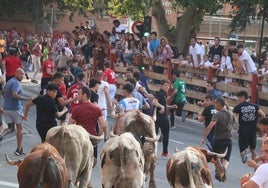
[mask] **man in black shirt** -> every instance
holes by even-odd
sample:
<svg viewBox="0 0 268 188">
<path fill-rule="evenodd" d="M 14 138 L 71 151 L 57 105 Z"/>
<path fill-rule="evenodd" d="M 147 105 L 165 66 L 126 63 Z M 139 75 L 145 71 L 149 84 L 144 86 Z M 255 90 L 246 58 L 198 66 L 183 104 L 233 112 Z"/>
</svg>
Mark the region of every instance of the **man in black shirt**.
<svg viewBox="0 0 268 188">
<path fill-rule="evenodd" d="M 57 123 L 56 118 L 61 117 L 68 110 L 65 106 L 62 111 L 59 112 L 58 109 L 55 99 L 58 91 L 58 86 L 54 84 L 48 84 L 46 88 L 46 94 L 41 96 L 39 96 L 26 104 L 23 119 L 27 120 L 29 110 L 31 106 L 36 105 L 37 116 L 36 119 L 36 127 L 43 143 L 45 141 L 46 135 L 49 129 L 55 126 L 57 126 Z"/>
<path fill-rule="evenodd" d="M 96 79 L 92 78 L 89 83 L 89 88 L 91 92 L 90 102 L 91 101 L 93 103 L 98 104 L 99 95 L 97 93 L 98 90 L 101 83 L 101 82 Z"/>
<path fill-rule="evenodd" d="M 221 58 L 222 54 L 222 50 L 225 48 L 221 45 L 220 44 L 220 39 L 219 37 L 215 37 L 214 42 L 214 46 L 210 47 L 209 55 L 211 63 L 212 61 L 213 63 L 213 59 L 215 55 L 219 55 Z"/>
<path fill-rule="evenodd" d="M 169 135 L 169 129 L 170 131 L 168 116 L 166 112 L 167 112 L 167 108 L 177 109 L 177 105 L 173 105 L 171 106 L 166 104 L 167 97 L 167 93 L 169 89 L 171 82 L 168 80 L 162 80 L 160 84 L 161 84 L 161 88 L 160 89 L 155 95 L 155 97 L 152 102 L 155 107 L 157 107 L 156 112 L 156 120 L 155 124 L 156 128 L 156 134 L 158 134 L 159 128 L 160 128 L 163 135 L 163 148 L 162 157 L 169 157 L 168 149 Z"/>
<path fill-rule="evenodd" d="M 214 104 L 215 99 L 213 95 L 208 94 L 205 98 L 202 103 L 202 105 L 204 108 L 204 110 L 198 114 L 198 121 L 204 123 L 205 127 L 207 127 L 211 121 L 212 116 L 217 112 L 217 111 Z M 208 135 L 207 134 L 206 140 L 206 144 L 209 150 L 212 151 L 213 138 L 214 132 L 214 126 Z"/>
<path fill-rule="evenodd" d="M 239 134 L 239 147 L 242 160 L 243 163 L 245 163 L 248 157 L 248 146 L 250 147 L 250 151 L 253 159 L 258 156 L 255 150 L 256 146 L 257 121 L 258 116 L 264 117 L 266 116 L 264 112 L 263 111 L 259 109 L 258 105 L 248 102 L 249 97 L 247 92 L 245 91 L 241 91 L 237 93 L 237 95 L 239 104 L 234 108 L 233 112 L 238 116 L 239 128 L 238 132 Z"/>
</svg>

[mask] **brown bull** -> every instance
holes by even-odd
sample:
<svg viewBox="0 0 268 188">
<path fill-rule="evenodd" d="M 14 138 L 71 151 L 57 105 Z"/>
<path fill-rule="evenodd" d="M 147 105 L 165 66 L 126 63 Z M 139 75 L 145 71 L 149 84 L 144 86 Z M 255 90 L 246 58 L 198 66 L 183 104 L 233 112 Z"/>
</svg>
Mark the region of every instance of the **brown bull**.
<svg viewBox="0 0 268 188">
<path fill-rule="evenodd" d="M 168 160 L 166 167 L 166 174 L 169 184 L 174 188 L 212 188 L 213 186 L 210 170 L 208 166 L 208 162 L 211 162 L 215 164 L 216 170 L 222 179 L 225 177 L 225 172 L 223 168 L 220 164 L 220 158 L 223 158 L 227 152 L 227 148 L 224 154 L 219 154 L 212 152 L 206 150 L 201 148 L 195 147 L 188 147 L 183 150 L 174 153 L 172 157 Z"/>
<path fill-rule="evenodd" d="M 142 147 L 143 152 L 145 159 L 145 166 L 144 170 L 146 177 L 150 176 L 150 180 L 149 185 L 151 188 L 155 188 L 156 186 L 155 180 L 154 177 L 154 173 L 156 162 L 156 153 L 157 145 L 156 141 L 159 139 L 160 135 L 156 135 L 155 130 L 155 124 L 153 118 L 141 112 L 134 110 L 133 111 L 129 111 L 124 113 L 117 118 L 114 126 L 113 132 L 118 135 L 119 135 L 125 132 L 131 132 L 137 134 L 137 135 L 145 137 L 145 141 L 146 141 Z"/>
<path fill-rule="evenodd" d="M 134 137 L 132 133 L 124 133 L 119 136 L 115 136 L 108 140 L 104 145 L 100 154 L 101 164 L 101 180 L 103 188 L 140 188 L 144 186 L 145 179 L 144 170 L 144 157 L 141 148 L 141 144 L 138 142 L 140 141 L 138 137 Z"/>
<path fill-rule="evenodd" d="M 68 175 L 68 171 L 64 161 L 55 148 L 51 144 L 44 142 L 46 143 L 39 144 L 34 147 L 29 154 L 25 157 L 23 161 L 11 161 L 6 153 L 6 159 L 9 165 L 17 165 L 19 169 L 18 170 L 17 176 L 20 188 L 33 187 L 33 188 L 37 187 L 48 188 L 64 188 L 68 187 L 69 179 Z"/>
<path fill-rule="evenodd" d="M 74 184 L 78 185 L 79 184 L 78 188 L 84 188 L 90 185 L 90 181 L 92 170 L 94 160 L 93 153 L 93 146 L 90 139 L 103 139 L 103 137 L 97 137 L 89 134 L 83 127 L 76 125 L 66 125 L 62 126 L 52 127 L 48 132 L 46 137 L 46 141 L 55 147 L 59 152 L 65 161 L 67 168 L 68 168 L 70 181 Z"/>
</svg>

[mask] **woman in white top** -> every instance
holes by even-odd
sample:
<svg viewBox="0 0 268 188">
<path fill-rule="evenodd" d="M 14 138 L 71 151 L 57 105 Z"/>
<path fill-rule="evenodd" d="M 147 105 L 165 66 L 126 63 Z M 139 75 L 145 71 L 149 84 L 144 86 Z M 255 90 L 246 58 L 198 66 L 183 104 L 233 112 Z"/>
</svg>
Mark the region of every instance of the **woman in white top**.
<svg viewBox="0 0 268 188">
<path fill-rule="evenodd" d="M 134 36 L 131 32 L 130 35 L 129 33 L 125 43 L 125 50 L 123 55 L 123 59 L 127 66 L 132 64 L 132 62 L 134 54 L 134 50 L 135 44 Z"/>
</svg>

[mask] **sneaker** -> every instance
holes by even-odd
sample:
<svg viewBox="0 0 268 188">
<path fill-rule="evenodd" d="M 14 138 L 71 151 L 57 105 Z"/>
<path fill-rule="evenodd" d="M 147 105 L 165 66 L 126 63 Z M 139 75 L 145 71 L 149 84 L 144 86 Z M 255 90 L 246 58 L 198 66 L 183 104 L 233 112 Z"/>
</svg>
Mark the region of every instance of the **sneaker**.
<svg viewBox="0 0 268 188">
<path fill-rule="evenodd" d="M 38 81 L 36 80 L 31 80 L 32 83 L 38 83 Z"/>
<path fill-rule="evenodd" d="M 172 127 L 171 125 L 171 130 L 177 129 L 176 128 L 176 126 L 174 124 Z"/>
<path fill-rule="evenodd" d="M 169 157 L 171 155 L 167 152 L 163 152 L 161 156 L 164 157 Z"/>
<path fill-rule="evenodd" d="M 19 149 L 18 147 L 14 153 L 14 154 L 18 156 L 25 155 L 24 151 L 23 153 L 23 148 Z"/>
<path fill-rule="evenodd" d="M 243 163 L 247 163 L 245 162 L 250 158 L 249 154 L 249 150 L 247 149 L 246 149 L 242 152 L 241 153 L 241 158 Z"/>
</svg>

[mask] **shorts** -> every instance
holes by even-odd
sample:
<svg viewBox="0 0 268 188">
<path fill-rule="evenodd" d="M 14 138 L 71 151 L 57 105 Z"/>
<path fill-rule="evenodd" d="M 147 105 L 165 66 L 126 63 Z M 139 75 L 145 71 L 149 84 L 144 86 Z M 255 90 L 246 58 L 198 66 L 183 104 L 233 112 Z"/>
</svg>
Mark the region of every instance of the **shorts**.
<svg viewBox="0 0 268 188">
<path fill-rule="evenodd" d="M 228 147 L 228 150 L 226 156 L 223 158 L 228 161 L 229 161 L 232 149 L 232 140 L 230 138 L 227 138 L 223 139 L 214 139 L 213 142 L 213 152 L 220 153 L 224 153 L 227 147 Z"/>
<path fill-rule="evenodd" d="M 16 124 L 22 124 L 22 120 L 23 114 L 22 110 L 4 110 L 4 113 L 3 113 L 5 120 L 6 123 L 9 124 L 13 123 Z"/>
<path fill-rule="evenodd" d="M 249 131 L 241 133 L 242 131 L 239 132 L 239 146 L 240 152 L 241 152 L 248 148 L 249 145 L 250 149 L 255 149 L 256 147 L 256 142 L 257 136 L 256 131 L 252 130 L 250 131 Z"/>
</svg>

